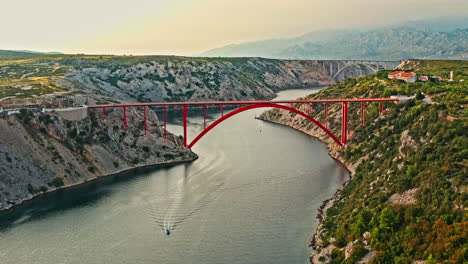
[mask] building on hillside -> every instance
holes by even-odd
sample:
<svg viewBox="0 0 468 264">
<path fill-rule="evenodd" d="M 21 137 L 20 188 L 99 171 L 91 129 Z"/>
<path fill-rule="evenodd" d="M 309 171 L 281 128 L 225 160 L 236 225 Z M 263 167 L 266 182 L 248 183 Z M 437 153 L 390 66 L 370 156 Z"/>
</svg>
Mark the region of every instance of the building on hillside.
<svg viewBox="0 0 468 264">
<path fill-rule="evenodd" d="M 398 71 L 396 72 L 395 72 L 388 74 L 388 78 L 390 79 L 394 79 L 403 80 L 408 83 L 414 83 L 417 79 L 417 75 L 413 72 L 406 72 Z"/>
<path fill-rule="evenodd" d="M 403 72 L 405 73 L 401 73 L 399 79 L 403 80 L 408 83 L 412 83 L 416 82 L 417 78 L 417 75 L 413 72 Z"/>
<path fill-rule="evenodd" d="M 425 82 L 429 80 L 429 77 L 427 76 L 419 76 L 418 79 L 420 81 Z"/>
<path fill-rule="evenodd" d="M 396 72 L 395 72 L 388 74 L 388 79 L 399 79 L 400 75 L 404 72 L 398 71 Z"/>
</svg>

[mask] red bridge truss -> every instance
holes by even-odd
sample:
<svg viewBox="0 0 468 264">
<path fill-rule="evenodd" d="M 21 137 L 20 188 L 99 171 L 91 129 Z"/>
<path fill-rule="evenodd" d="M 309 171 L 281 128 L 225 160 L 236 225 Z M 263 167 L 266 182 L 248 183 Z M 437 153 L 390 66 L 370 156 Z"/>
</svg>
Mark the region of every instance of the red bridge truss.
<svg viewBox="0 0 468 264">
<path fill-rule="evenodd" d="M 243 101 L 209 101 L 187 102 L 168 102 L 134 103 L 111 104 L 99 105 L 89 105 L 87 109 L 102 109 L 104 118 L 106 118 L 107 109 L 112 108 L 121 108 L 123 113 L 123 119 L 124 129 L 127 130 L 127 108 L 131 107 L 142 108 L 144 115 L 144 135 L 147 135 L 147 107 L 162 107 L 163 111 L 164 127 L 164 137 L 167 138 L 167 111 L 169 107 L 178 108 L 182 108 L 183 124 L 183 134 L 184 147 L 192 148 L 202 137 L 225 120 L 233 116 L 242 112 L 257 108 L 276 108 L 288 110 L 300 115 L 309 120 L 318 126 L 324 131 L 340 146 L 346 145 L 348 138 L 348 104 L 353 103 L 360 103 L 361 107 L 360 115 L 362 124 L 365 124 L 366 108 L 368 103 L 379 103 L 379 113 L 382 114 L 384 110 L 384 102 L 398 102 L 398 99 L 390 98 L 353 98 L 351 99 L 330 99 L 296 100 L 289 100 L 271 101 L 265 100 Z M 203 108 L 204 124 L 204 130 L 199 134 L 189 143 L 187 135 L 187 109 L 190 107 Z M 341 138 L 339 139 L 329 130 L 328 113 L 328 106 L 332 103 L 341 103 L 342 107 L 341 124 Z M 208 126 L 206 120 L 208 107 L 213 107 L 219 105 L 221 113 L 221 117 Z M 312 104 L 323 104 L 324 108 L 324 113 L 323 124 L 312 117 Z M 307 113 L 294 108 L 296 104 L 303 104 L 307 106 Z M 224 115 L 224 106 L 233 107 L 238 108 Z"/>
</svg>

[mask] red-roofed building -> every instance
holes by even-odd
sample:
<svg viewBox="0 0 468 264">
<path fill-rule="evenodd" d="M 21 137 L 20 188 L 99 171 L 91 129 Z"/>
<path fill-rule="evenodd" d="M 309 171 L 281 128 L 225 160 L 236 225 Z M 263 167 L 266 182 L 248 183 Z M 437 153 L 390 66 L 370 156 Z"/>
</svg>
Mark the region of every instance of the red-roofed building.
<svg viewBox="0 0 468 264">
<path fill-rule="evenodd" d="M 403 80 L 408 83 L 414 83 L 417 79 L 417 75 L 413 72 L 405 72 L 400 75 L 399 79 Z"/>
<path fill-rule="evenodd" d="M 421 81 L 425 82 L 429 80 L 429 77 L 427 76 L 422 76 L 418 77 L 418 80 Z"/>
<path fill-rule="evenodd" d="M 417 79 L 417 75 L 413 72 L 404 72 L 399 71 L 391 73 L 388 76 L 389 79 L 396 79 L 403 80 L 408 83 L 414 83 Z"/>
<path fill-rule="evenodd" d="M 398 71 L 396 72 L 395 72 L 388 74 L 388 78 L 391 79 L 399 79 L 400 75 L 404 72 Z"/>
</svg>

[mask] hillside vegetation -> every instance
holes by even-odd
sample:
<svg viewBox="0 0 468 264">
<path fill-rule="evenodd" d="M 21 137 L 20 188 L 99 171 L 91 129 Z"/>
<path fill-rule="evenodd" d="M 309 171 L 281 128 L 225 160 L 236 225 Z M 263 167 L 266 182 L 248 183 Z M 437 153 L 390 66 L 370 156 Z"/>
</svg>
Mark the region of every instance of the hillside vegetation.
<svg viewBox="0 0 468 264">
<path fill-rule="evenodd" d="M 468 226 L 466 209 L 468 198 L 467 194 L 468 156 L 467 119 L 468 87 L 467 83 L 453 82 L 404 84 L 397 82 L 387 86 L 378 83 L 378 78 L 384 78 L 384 74 L 346 82 L 320 95 L 327 97 L 344 87 L 348 92 L 346 97 L 375 96 L 383 96 L 387 94 L 412 94 L 420 92 L 435 94 L 433 100 L 438 103 L 433 105 L 424 104 L 420 101 L 411 101 L 404 105 L 392 106 L 387 112 L 385 118 L 379 119 L 363 127 L 357 127 L 349 146 L 342 150 L 343 157 L 351 162 L 355 162 L 363 156 L 369 157 L 359 165 L 353 179 L 343 190 L 334 206 L 328 211 L 324 226 L 327 231 L 324 236 L 326 242 L 333 236 L 335 246 L 343 247 L 356 240 L 361 240 L 365 232 L 370 232 L 369 246 L 378 252 L 373 261 L 375 263 L 409 263 L 413 260 L 433 259 L 447 263 L 463 263 L 466 259 L 467 250 Z M 414 204 L 403 204 L 393 203 L 388 200 L 396 193 L 403 193 L 416 187 Z M 415 65 L 415 70 L 436 75 L 447 68 L 445 63 L 433 62 L 422 62 L 421 68 Z M 458 62 L 459 67 L 452 67 L 448 69 L 462 70 L 463 80 L 468 76 L 468 62 Z M 339 260 L 345 254 L 337 254 L 333 262 L 344 262 Z M 355 244 L 357 255 L 359 244 Z M 352 263 L 351 257 L 346 262 Z"/>
<path fill-rule="evenodd" d="M 12 100 L 38 98 L 49 94 L 53 96 L 74 93 L 106 96 L 115 100 L 130 101 L 155 101 L 214 100 L 269 99 L 275 96 L 276 90 L 334 83 L 323 66 L 318 61 L 290 61 L 253 58 L 196 58 L 169 56 L 141 56 L 53 55 L 37 55 L 22 57 L 0 57 L 0 100 Z M 364 71 L 352 71 L 351 68 L 339 76 L 345 78 L 367 73 Z"/>
<path fill-rule="evenodd" d="M 331 146 L 336 151 L 335 156 L 341 160 L 354 172 L 351 180 L 337 195 L 330 209 L 326 210 L 325 217 L 317 233 L 312 260 L 316 263 L 354 263 L 365 256 L 372 263 L 411 263 L 417 260 L 425 260 L 429 263 L 466 263 L 468 244 L 467 198 L 468 184 L 468 139 L 467 135 L 468 121 L 468 82 L 459 82 L 460 78 L 468 80 L 468 61 L 406 61 L 400 68 L 430 75 L 448 76 L 449 71 L 455 71 L 455 82 L 444 81 L 408 84 L 400 81 L 386 79 L 388 72 L 383 71 L 374 75 L 346 80 L 309 97 L 313 98 L 360 97 L 381 97 L 391 95 L 405 95 L 422 94 L 417 99 L 423 99 L 422 93 L 433 95 L 434 104 L 426 104 L 421 100 L 413 99 L 404 104 L 387 103 L 384 115 L 379 117 L 377 104 L 368 105 L 367 124 L 361 125 L 359 119 L 359 104 L 351 104 L 349 109 L 351 138 L 347 146 L 341 149 Z M 298 117 L 283 111 L 272 110 L 264 115 L 264 119 L 289 125 L 321 138 L 326 137 L 312 125 Z M 335 134 L 339 134 L 340 106 L 336 105 L 331 108 L 331 125 Z M 316 119 L 323 118 L 323 110 L 315 114 Z"/>
</svg>

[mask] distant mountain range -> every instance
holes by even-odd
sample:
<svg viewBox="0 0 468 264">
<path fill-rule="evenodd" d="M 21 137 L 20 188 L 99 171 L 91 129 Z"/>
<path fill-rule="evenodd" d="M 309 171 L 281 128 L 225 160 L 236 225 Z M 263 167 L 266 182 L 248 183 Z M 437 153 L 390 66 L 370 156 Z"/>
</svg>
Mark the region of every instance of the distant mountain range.
<svg viewBox="0 0 468 264">
<path fill-rule="evenodd" d="M 0 57 L 14 57 L 25 56 L 44 55 L 55 55 L 62 54 L 64 53 L 56 52 L 42 52 L 23 50 L 0 50 Z"/>
<path fill-rule="evenodd" d="M 275 39 L 237 44 L 234 44 L 204 52 L 199 56 L 216 57 L 261 57 L 283 59 L 360 59 L 383 60 L 396 60 L 417 58 L 424 59 L 468 59 L 468 17 L 414 21 L 388 26 L 364 30 L 324 30 L 312 32 L 298 37 L 286 39 Z"/>
</svg>

